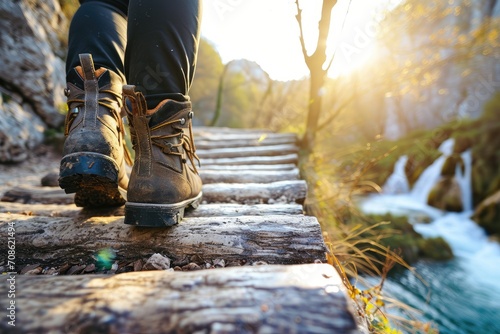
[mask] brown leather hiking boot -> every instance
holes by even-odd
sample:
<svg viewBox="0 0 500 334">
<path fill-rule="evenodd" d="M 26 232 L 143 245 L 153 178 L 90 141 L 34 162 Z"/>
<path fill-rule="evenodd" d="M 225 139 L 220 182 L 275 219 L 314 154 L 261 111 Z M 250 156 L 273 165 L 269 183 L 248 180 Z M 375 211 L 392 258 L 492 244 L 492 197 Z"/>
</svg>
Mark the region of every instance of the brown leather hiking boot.
<svg viewBox="0 0 500 334">
<path fill-rule="evenodd" d="M 145 98 L 141 92 L 135 92 L 135 86 L 124 86 L 125 111 L 127 111 L 133 146 L 136 154 L 128 191 L 128 199 L 125 205 L 125 224 L 141 226 L 171 226 L 181 221 L 184 215 L 184 210 L 189 206 L 196 208 L 201 200 L 202 194 L 202 183 L 194 161 L 198 159 L 196 155 L 192 132 L 192 119 L 191 102 L 179 102 L 172 100 L 163 100 L 154 110 L 147 110 Z"/>
<path fill-rule="evenodd" d="M 91 54 L 80 54 L 80 61 L 81 65 L 70 71 L 67 77 L 67 87 L 65 91 L 69 110 L 66 118 L 65 129 L 66 138 L 63 150 L 63 157 L 60 164 L 59 185 L 68 193 L 75 193 L 75 205 L 83 207 L 90 207 L 124 205 L 126 198 L 126 191 L 128 184 L 125 160 L 131 161 L 124 144 L 124 129 L 120 114 L 122 103 L 121 91 L 122 82 L 117 74 L 104 68 L 95 70 Z"/>
</svg>

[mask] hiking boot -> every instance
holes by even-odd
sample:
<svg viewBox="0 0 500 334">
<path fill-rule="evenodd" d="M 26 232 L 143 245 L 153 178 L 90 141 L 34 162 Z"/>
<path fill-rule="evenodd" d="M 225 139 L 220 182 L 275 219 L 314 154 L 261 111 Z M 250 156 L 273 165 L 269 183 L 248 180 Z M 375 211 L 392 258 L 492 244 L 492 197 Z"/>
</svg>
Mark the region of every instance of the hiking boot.
<svg viewBox="0 0 500 334">
<path fill-rule="evenodd" d="M 156 227 L 165 226 L 171 226 L 181 221 L 184 215 L 184 210 L 190 206 L 196 208 L 201 200 L 202 194 L 202 183 L 196 167 L 195 160 L 200 161 L 196 155 L 192 131 L 192 119 L 191 102 L 179 102 L 172 100 L 164 100 L 155 108 L 148 111 L 143 93 L 135 92 L 135 86 L 124 86 L 125 109 L 127 113 L 135 156 L 134 165 L 131 173 L 127 201 L 125 205 L 125 224 Z"/>
<path fill-rule="evenodd" d="M 121 95 L 122 81 L 116 73 L 104 68 L 95 70 L 91 54 L 80 54 L 80 61 L 81 65 L 71 70 L 67 77 L 67 87 L 65 91 L 69 110 L 65 121 L 65 132 L 66 138 L 63 149 L 63 157 L 60 164 L 59 185 L 67 193 L 75 193 L 75 205 L 83 207 L 115 206 L 124 205 L 126 198 L 126 191 L 128 184 L 128 176 L 126 172 L 126 160 L 131 161 L 125 146 L 124 137 L 124 129 L 121 117 L 122 96 Z"/>
</svg>

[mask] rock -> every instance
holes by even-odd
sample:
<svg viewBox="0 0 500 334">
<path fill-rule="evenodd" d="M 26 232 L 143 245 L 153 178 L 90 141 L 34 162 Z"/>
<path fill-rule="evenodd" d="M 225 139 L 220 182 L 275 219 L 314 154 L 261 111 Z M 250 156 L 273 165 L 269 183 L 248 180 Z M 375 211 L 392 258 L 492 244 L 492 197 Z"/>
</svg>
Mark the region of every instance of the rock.
<svg viewBox="0 0 500 334">
<path fill-rule="evenodd" d="M 136 260 L 133 264 L 133 267 L 134 271 L 141 271 L 143 267 L 143 263 L 141 259 Z"/>
<path fill-rule="evenodd" d="M 63 94 L 65 83 L 65 66 L 63 60 L 56 55 L 54 50 L 61 50 L 62 34 L 66 35 L 68 22 L 61 10 L 57 0 L 22 0 L 18 1 L 6 0 L 0 2 L 0 53 L 0 81 L 5 88 L 19 93 L 23 102 L 32 106 L 35 114 L 41 117 L 45 123 L 52 127 L 56 127 L 62 124 L 64 117 L 59 111 L 65 100 Z M 22 123 L 23 127 L 28 128 L 32 125 L 27 121 Z"/>
<path fill-rule="evenodd" d="M 224 259 L 223 259 L 217 258 L 219 259 L 214 259 L 213 262 L 213 266 L 216 268 L 221 268 L 226 266 L 225 263 Z"/>
<path fill-rule="evenodd" d="M 42 186 L 53 187 L 58 187 L 59 185 L 58 179 L 59 177 L 59 173 L 57 172 L 51 172 L 47 174 L 41 179 L 41 184 Z"/>
<path fill-rule="evenodd" d="M 28 265 L 22 269 L 20 273 L 21 275 L 28 274 L 33 271 L 37 269 L 38 268 L 40 268 L 40 273 L 42 269 L 39 263 L 35 263 L 37 264 Z"/>
<path fill-rule="evenodd" d="M 463 211 L 463 206 L 462 199 L 461 190 L 459 185 L 454 177 L 443 177 L 433 188 L 429 194 L 428 199 L 428 204 L 432 206 L 446 211 L 459 212 Z"/>
<path fill-rule="evenodd" d="M 473 220 L 479 225 L 485 229 L 488 234 L 496 236 L 500 236 L 500 190 L 488 197 L 478 205 L 472 217 Z"/>
<path fill-rule="evenodd" d="M 0 163 L 21 162 L 28 158 L 31 151 L 37 146 L 43 142 L 44 133 L 46 126 L 40 117 L 35 114 L 29 105 L 25 104 L 24 106 L 20 103 L 11 99 L 3 99 L 4 94 L 0 95 Z M 2 79 L 0 76 L 0 83 Z"/>
<path fill-rule="evenodd" d="M 77 275 L 83 272 L 86 267 L 86 265 L 74 265 L 65 273 L 68 275 Z"/>
<path fill-rule="evenodd" d="M 144 265 L 142 270 L 165 270 L 170 268 L 170 259 L 158 253 L 155 253 L 150 257 Z"/>
<path fill-rule="evenodd" d="M 182 270 L 185 271 L 190 271 L 199 270 L 203 269 L 197 264 L 192 262 L 182 267 Z"/>
<path fill-rule="evenodd" d="M 94 272 L 96 268 L 95 264 L 90 264 L 86 266 L 84 270 L 84 273 L 90 273 Z"/>
</svg>

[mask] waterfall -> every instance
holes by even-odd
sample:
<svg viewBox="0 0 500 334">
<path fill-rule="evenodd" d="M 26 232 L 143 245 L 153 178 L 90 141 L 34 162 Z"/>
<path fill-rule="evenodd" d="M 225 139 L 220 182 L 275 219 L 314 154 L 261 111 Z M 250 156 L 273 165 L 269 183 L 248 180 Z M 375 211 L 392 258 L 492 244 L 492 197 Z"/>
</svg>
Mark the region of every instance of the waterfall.
<svg viewBox="0 0 500 334">
<path fill-rule="evenodd" d="M 385 183 L 382 188 L 383 189 L 383 193 L 388 194 L 401 194 L 409 192 L 409 184 L 406 176 L 405 169 L 406 164 L 408 160 L 408 156 L 402 155 L 395 164 L 393 173 L 389 177 Z"/>
<path fill-rule="evenodd" d="M 454 143 L 454 139 L 450 138 L 442 143 L 439 149 L 443 154 L 437 159 L 423 172 L 414 185 L 412 190 L 411 195 L 414 199 L 420 203 L 427 203 L 428 196 L 433 187 L 437 183 L 441 176 L 441 171 L 444 164 L 448 156 L 452 155 Z"/>
</svg>

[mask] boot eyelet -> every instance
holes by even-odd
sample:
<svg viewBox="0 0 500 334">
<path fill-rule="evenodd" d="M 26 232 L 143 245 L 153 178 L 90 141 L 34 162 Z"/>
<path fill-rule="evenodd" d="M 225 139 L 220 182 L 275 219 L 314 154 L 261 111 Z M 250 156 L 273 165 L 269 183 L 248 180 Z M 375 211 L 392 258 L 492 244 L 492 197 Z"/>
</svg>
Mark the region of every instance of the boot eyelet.
<svg viewBox="0 0 500 334">
<path fill-rule="evenodd" d="M 186 123 L 186 119 L 185 118 L 181 118 L 180 120 L 180 124 L 183 125 Z"/>
<path fill-rule="evenodd" d="M 70 93 L 71 92 L 69 88 L 65 88 L 64 91 L 64 95 L 67 97 L 69 97 Z"/>
<path fill-rule="evenodd" d="M 187 119 L 192 119 L 194 114 L 192 111 L 190 111 L 187 116 L 189 118 Z"/>
</svg>

